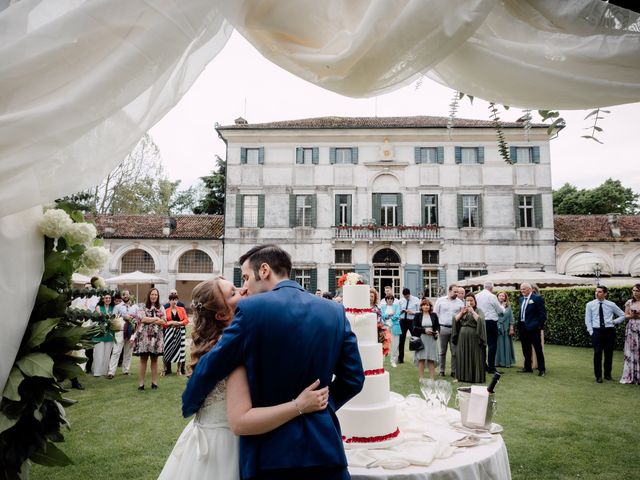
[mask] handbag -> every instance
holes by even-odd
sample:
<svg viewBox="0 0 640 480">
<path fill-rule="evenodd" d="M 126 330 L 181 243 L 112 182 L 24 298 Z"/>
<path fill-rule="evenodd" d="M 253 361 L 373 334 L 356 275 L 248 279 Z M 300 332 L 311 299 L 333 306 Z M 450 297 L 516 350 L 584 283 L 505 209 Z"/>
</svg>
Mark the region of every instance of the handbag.
<svg viewBox="0 0 640 480">
<path fill-rule="evenodd" d="M 411 336 L 409 342 L 409 350 L 412 351 L 419 351 L 423 349 L 424 349 L 424 345 L 420 337 L 416 336 Z"/>
</svg>

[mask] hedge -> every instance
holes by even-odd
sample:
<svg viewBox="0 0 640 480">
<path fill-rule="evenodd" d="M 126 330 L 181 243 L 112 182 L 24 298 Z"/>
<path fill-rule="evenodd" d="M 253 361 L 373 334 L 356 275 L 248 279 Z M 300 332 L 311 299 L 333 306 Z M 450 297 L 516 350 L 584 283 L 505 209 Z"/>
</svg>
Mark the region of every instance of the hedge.
<svg viewBox="0 0 640 480">
<path fill-rule="evenodd" d="M 584 321 L 586 304 L 595 298 L 595 287 L 581 287 L 579 288 L 542 288 L 540 292 L 545 302 L 547 313 L 544 335 L 545 343 L 560 345 L 582 347 L 592 347 L 591 339 L 586 329 Z M 625 303 L 631 296 L 631 287 L 610 287 L 607 298 L 623 309 Z M 520 314 L 518 306 L 519 291 L 507 291 L 515 319 L 519 321 Z M 616 327 L 616 349 L 622 350 L 624 345 L 624 338 L 626 321 Z M 494 292 L 500 291 L 498 287 Z"/>
</svg>

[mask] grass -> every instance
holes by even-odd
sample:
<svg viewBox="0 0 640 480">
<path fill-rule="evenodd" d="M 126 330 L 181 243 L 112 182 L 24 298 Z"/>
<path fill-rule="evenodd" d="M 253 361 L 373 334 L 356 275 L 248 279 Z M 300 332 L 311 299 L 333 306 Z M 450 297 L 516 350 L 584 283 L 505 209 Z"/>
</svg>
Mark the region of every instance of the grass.
<svg viewBox="0 0 640 480">
<path fill-rule="evenodd" d="M 622 352 L 614 353 L 614 382 L 595 383 L 592 370 L 592 353 L 590 349 L 546 345 L 547 376 L 541 379 L 534 374 L 517 374 L 516 368 L 506 369 L 496 391 L 498 406 L 496 421 L 504 427 L 503 437 L 507 445 L 513 480 L 544 479 L 607 479 L 636 478 L 640 469 L 640 431 L 637 416 L 640 409 L 640 390 L 638 386 L 618 384 L 622 368 Z M 184 377 L 169 376 L 160 379 L 159 390 L 138 392 L 136 375 L 123 376 L 119 374 L 113 379 L 86 377 L 81 380 L 87 388 L 82 393 L 74 390 L 67 395 L 80 401 L 66 410 L 73 429 L 66 433 L 66 441 L 59 446 L 74 460 L 75 464 L 64 468 L 50 468 L 33 465 L 32 480 L 109 479 L 156 479 L 177 438 L 187 422 L 180 414 L 182 392 L 185 382 Z M 419 393 L 416 370 L 411 361 L 413 354 L 406 352 L 405 363 L 393 369 L 386 365 L 391 374 L 392 390 L 402 394 Z M 132 372 L 136 372 L 137 364 L 135 358 Z"/>
</svg>

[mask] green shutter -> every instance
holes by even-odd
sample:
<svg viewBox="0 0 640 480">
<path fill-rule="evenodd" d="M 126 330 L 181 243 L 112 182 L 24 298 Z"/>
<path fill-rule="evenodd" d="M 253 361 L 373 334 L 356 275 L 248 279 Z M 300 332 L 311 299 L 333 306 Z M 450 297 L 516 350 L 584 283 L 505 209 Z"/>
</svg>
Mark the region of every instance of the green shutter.
<svg viewBox="0 0 640 480">
<path fill-rule="evenodd" d="M 476 148 L 477 156 L 477 163 L 480 164 L 484 164 L 484 147 L 478 147 Z"/>
<path fill-rule="evenodd" d="M 240 155 L 241 164 L 246 164 L 247 162 L 247 150 L 245 147 L 241 147 L 241 157 Z"/>
<path fill-rule="evenodd" d="M 317 269 L 315 268 L 310 270 L 310 292 L 314 294 L 317 289 Z"/>
<path fill-rule="evenodd" d="M 347 223 L 349 226 L 353 225 L 352 220 L 352 196 L 350 193 L 347 197 L 347 213 L 346 217 Z"/>
<path fill-rule="evenodd" d="M 381 194 L 374 192 L 372 200 L 372 217 L 375 221 L 378 227 L 381 223 Z"/>
<path fill-rule="evenodd" d="M 517 228 L 521 228 L 522 226 L 520 214 L 520 210 L 519 208 L 521 196 L 515 193 L 513 201 L 514 203 L 515 226 Z"/>
<path fill-rule="evenodd" d="M 463 204 L 462 195 L 458 194 L 457 197 L 457 202 L 458 222 L 458 228 L 462 228 L 463 226 Z"/>
<path fill-rule="evenodd" d="M 477 227 L 479 228 L 483 227 L 483 214 L 482 197 L 481 195 L 477 195 L 478 201 L 478 223 Z"/>
<path fill-rule="evenodd" d="M 243 225 L 243 195 L 237 193 L 235 197 L 236 201 L 236 227 L 242 227 Z"/>
<path fill-rule="evenodd" d="M 403 197 L 401 193 L 397 193 L 397 225 L 403 225 Z"/>
<path fill-rule="evenodd" d="M 233 274 L 233 280 L 234 286 L 238 287 L 238 288 L 242 287 L 242 279 L 241 268 L 237 267 L 234 267 Z"/>
<path fill-rule="evenodd" d="M 517 151 L 515 146 L 510 146 L 509 149 L 510 160 L 512 164 L 518 163 L 517 162 Z"/>
<path fill-rule="evenodd" d="M 336 270 L 333 268 L 329 268 L 328 271 L 328 290 L 331 294 L 335 294 L 336 292 Z"/>
<path fill-rule="evenodd" d="M 437 163 L 440 164 L 444 164 L 444 147 L 440 146 L 441 147 L 437 147 Z"/>
<path fill-rule="evenodd" d="M 319 164 L 319 148 L 317 147 L 313 147 L 312 152 L 312 164 L 317 165 Z"/>
<path fill-rule="evenodd" d="M 480 269 L 480 273 L 481 277 L 483 275 L 488 275 L 488 270 L 484 269 L 482 269 L 481 271 Z"/>
<path fill-rule="evenodd" d="M 260 194 L 259 196 L 258 194 L 258 227 L 263 228 L 265 224 L 264 222 L 265 212 L 265 196 L 264 194 Z"/>
<path fill-rule="evenodd" d="M 461 154 L 461 147 L 459 146 L 455 146 L 455 162 L 456 164 L 460 164 L 462 163 Z"/>
<path fill-rule="evenodd" d="M 296 227 L 296 195 L 290 193 L 289 198 L 290 203 L 289 206 L 289 223 L 290 227 Z"/>
<path fill-rule="evenodd" d="M 265 154 L 264 147 L 259 147 L 258 156 L 258 164 L 263 165 L 264 163 L 264 158 Z"/>
<path fill-rule="evenodd" d="M 465 275 L 463 270 L 459 269 L 458 268 L 457 275 L 458 281 L 463 280 L 465 279 Z"/>
<path fill-rule="evenodd" d="M 425 209 L 426 207 L 426 195 L 421 195 L 421 225 L 426 225 Z"/>
<path fill-rule="evenodd" d="M 533 195 L 534 203 L 534 220 L 536 228 L 543 228 L 543 218 L 542 199 L 542 195 L 540 194 Z"/>
<path fill-rule="evenodd" d="M 330 164 L 335 164 L 336 162 L 336 147 L 330 147 Z"/>
<path fill-rule="evenodd" d="M 336 194 L 334 198 L 335 227 L 340 225 L 340 210 L 339 206 L 340 204 L 339 199 L 340 201 L 340 195 Z"/>
<path fill-rule="evenodd" d="M 352 164 L 358 164 L 359 158 L 358 147 L 352 147 Z"/>
<path fill-rule="evenodd" d="M 315 228 L 317 225 L 317 196 L 318 195 L 314 194 L 313 195 L 309 195 L 311 202 L 311 219 L 310 226 Z"/>
<path fill-rule="evenodd" d="M 303 164 L 304 162 L 304 155 L 303 148 L 301 147 L 297 147 L 296 150 L 296 164 Z"/>
<path fill-rule="evenodd" d="M 532 162 L 535 164 L 539 164 L 540 162 L 540 147 L 536 146 L 532 147 Z"/>
<path fill-rule="evenodd" d="M 421 147 L 414 147 L 414 155 L 415 163 L 418 164 L 422 163 L 421 160 Z"/>
</svg>

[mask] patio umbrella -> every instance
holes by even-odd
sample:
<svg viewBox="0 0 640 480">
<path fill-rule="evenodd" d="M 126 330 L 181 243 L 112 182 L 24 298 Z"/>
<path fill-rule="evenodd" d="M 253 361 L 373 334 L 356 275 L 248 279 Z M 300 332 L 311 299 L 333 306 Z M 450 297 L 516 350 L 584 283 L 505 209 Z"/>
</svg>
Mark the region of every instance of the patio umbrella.
<svg viewBox="0 0 640 480">
<path fill-rule="evenodd" d="M 128 273 L 106 279 L 106 283 L 111 285 L 130 284 L 136 284 L 136 299 L 139 299 L 138 290 L 138 286 L 141 284 L 163 284 L 168 283 L 166 279 L 156 275 L 137 271 Z"/>
<path fill-rule="evenodd" d="M 504 271 L 492 273 L 459 281 L 456 284 L 463 287 L 470 286 L 482 286 L 485 282 L 490 281 L 495 285 L 514 285 L 524 283 L 536 283 L 539 287 L 548 286 L 562 286 L 591 285 L 590 279 L 550 272 L 526 270 L 522 269 L 512 269 Z"/>
<path fill-rule="evenodd" d="M 92 278 L 76 272 L 72 274 L 72 283 L 76 284 L 80 284 L 84 285 L 89 283 L 91 279 Z"/>
</svg>

